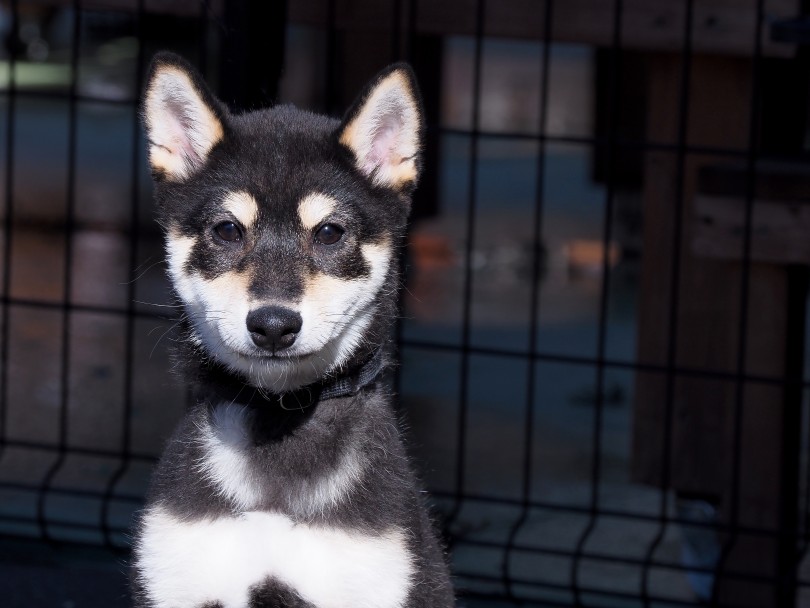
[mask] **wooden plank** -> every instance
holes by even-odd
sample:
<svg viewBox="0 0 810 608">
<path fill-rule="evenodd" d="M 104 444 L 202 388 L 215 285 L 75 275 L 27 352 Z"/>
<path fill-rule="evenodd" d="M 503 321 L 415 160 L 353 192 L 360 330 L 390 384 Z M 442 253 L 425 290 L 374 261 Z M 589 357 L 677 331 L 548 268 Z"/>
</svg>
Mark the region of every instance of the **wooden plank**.
<svg viewBox="0 0 810 608">
<path fill-rule="evenodd" d="M 738 524 L 774 528 L 780 521 L 781 506 L 785 389 L 780 386 L 743 383 L 740 452 L 734 450 L 736 407 L 738 385 L 734 379 L 707 378 L 682 375 L 674 378 L 668 434 L 671 454 L 666 487 L 682 495 L 710 496 L 719 507 L 721 521 L 728 521 L 736 507 Z M 740 344 L 741 284 L 744 271 L 749 273 L 746 373 L 780 377 L 786 371 L 788 270 L 783 265 L 755 263 L 745 270 L 739 262 L 700 257 L 692 246 L 698 224 L 693 202 L 700 168 L 717 160 L 693 155 L 685 160 L 678 302 L 676 366 L 707 371 L 735 372 Z M 671 289 L 671 262 L 674 250 L 673 230 L 678 174 L 678 157 L 671 153 L 649 151 L 645 165 L 643 197 L 643 250 L 639 304 L 638 355 L 640 363 L 666 364 L 669 347 L 669 319 L 674 294 Z M 745 147 L 749 120 L 749 96 L 730 93 L 750 87 L 750 61 L 739 59 L 722 59 L 701 56 L 693 58 L 688 139 Z M 637 373 L 633 437 L 633 476 L 635 480 L 661 487 L 666 424 L 667 383 L 665 374 Z M 677 129 L 676 107 L 680 80 L 680 63 L 675 55 L 651 58 L 648 122 L 648 139 L 670 141 Z M 782 547 L 777 539 L 742 535 L 720 539 L 734 542 L 725 568 L 760 575 L 772 575 Z M 773 608 L 790 606 L 777 598 L 775 584 L 720 577 L 717 584 L 721 604 L 744 607 Z M 732 476 L 734 459 L 740 457 L 738 504 L 732 505 Z"/>
<path fill-rule="evenodd" d="M 753 261 L 783 265 L 792 264 L 810 265 L 810 204 L 794 201 L 771 201 L 755 200 L 752 211 L 751 246 L 750 254 Z M 695 210 L 692 245 L 693 252 L 699 256 L 720 259 L 740 261 L 743 256 L 743 243 L 745 227 L 745 199 L 697 194 L 694 200 Z"/>
<path fill-rule="evenodd" d="M 700 53 L 742 56 L 751 56 L 754 48 L 756 4 L 753 0 L 695 0 L 693 23 L 693 51 Z M 684 41 L 685 3 L 668 0 L 625 0 L 623 4 L 622 27 L 622 46 L 630 50 L 681 51 Z M 554 41 L 610 47 L 612 43 L 615 3 L 603 0 L 556 0 L 554 6 L 553 37 Z M 485 30 L 487 36 L 539 39 L 544 30 L 543 17 L 545 9 L 543 0 L 501 0 L 487 3 Z M 477 0 L 445 0 L 441 2 L 424 1 L 418 2 L 416 28 L 418 33 L 440 35 L 474 35 Z M 353 30 L 390 29 L 393 2 L 374 0 L 338 0 L 336 4 L 336 24 L 340 29 Z M 321 0 L 300 0 L 289 4 L 290 22 L 320 27 L 325 25 L 326 15 Z M 766 0 L 765 12 L 768 20 L 797 16 L 799 0 Z M 793 54 L 794 48 L 789 45 L 771 43 L 765 26 L 762 41 L 764 55 L 783 56 Z"/>
<path fill-rule="evenodd" d="M 767 160 L 758 160 L 754 166 L 754 178 L 753 191 L 758 199 L 801 202 L 810 203 L 810 166 L 805 162 L 791 162 Z M 715 163 L 701 168 L 698 179 L 698 189 L 701 194 L 731 196 L 744 199 L 749 188 L 748 167 L 745 161 L 735 163 Z"/>
</svg>

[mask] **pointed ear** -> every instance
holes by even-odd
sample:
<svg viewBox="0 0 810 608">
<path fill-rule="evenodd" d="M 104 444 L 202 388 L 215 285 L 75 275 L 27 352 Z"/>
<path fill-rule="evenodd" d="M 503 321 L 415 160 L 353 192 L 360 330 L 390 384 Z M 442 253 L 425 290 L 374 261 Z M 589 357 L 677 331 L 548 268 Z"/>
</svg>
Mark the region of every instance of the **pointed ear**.
<svg viewBox="0 0 810 608">
<path fill-rule="evenodd" d="M 383 71 L 372 81 L 347 114 L 338 132 L 339 142 L 353 151 L 356 167 L 376 185 L 390 188 L 399 191 L 410 191 L 415 187 L 421 167 L 421 152 L 423 133 L 423 114 L 414 75 L 410 67 L 405 64 L 395 64 Z"/>
<path fill-rule="evenodd" d="M 211 93 L 197 72 L 180 57 L 171 53 L 159 53 L 153 60 L 148 77 L 142 105 L 143 119 L 147 134 L 149 160 L 154 176 L 172 181 L 184 181 L 203 166 L 211 150 L 224 136 L 224 121 L 226 109 Z"/>
</svg>

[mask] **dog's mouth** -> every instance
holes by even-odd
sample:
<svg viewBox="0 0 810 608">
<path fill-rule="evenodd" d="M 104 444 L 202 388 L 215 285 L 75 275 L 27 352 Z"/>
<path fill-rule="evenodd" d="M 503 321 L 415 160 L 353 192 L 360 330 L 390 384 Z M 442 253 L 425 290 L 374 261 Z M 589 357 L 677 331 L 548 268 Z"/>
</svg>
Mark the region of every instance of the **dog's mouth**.
<svg viewBox="0 0 810 608">
<path fill-rule="evenodd" d="M 290 363 L 296 363 L 305 361 L 317 354 L 315 353 L 288 353 L 283 351 L 279 352 L 268 352 L 256 352 L 247 354 L 245 355 L 251 358 L 266 361 Z"/>
<path fill-rule="evenodd" d="M 251 355 L 251 357 L 257 359 L 265 361 L 269 361 L 298 362 L 305 359 L 311 355 L 290 355 L 282 353 L 261 353 L 259 354 Z"/>
</svg>

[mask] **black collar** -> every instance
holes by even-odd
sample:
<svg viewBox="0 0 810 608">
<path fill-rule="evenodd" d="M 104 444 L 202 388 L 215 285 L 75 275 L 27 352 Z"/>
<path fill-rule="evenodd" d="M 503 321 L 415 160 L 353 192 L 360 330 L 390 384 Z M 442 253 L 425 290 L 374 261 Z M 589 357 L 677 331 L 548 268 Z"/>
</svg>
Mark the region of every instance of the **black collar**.
<svg viewBox="0 0 810 608">
<path fill-rule="evenodd" d="M 242 405 L 263 407 L 272 406 L 287 410 L 303 410 L 318 402 L 354 395 L 377 379 L 384 367 L 385 359 L 382 348 L 378 348 L 366 362 L 349 373 L 330 379 L 326 379 L 294 390 L 281 393 L 271 393 L 236 379 L 222 369 L 212 377 L 212 387 L 219 400 Z M 228 378 L 222 378 L 221 374 L 227 374 Z"/>
</svg>

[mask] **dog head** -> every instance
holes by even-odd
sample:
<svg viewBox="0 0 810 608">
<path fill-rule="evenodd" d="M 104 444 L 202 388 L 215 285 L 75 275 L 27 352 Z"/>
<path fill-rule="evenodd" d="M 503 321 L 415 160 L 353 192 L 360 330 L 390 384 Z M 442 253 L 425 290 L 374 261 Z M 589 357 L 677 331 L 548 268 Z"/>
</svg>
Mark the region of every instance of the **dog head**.
<svg viewBox="0 0 810 608">
<path fill-rule="evenodd" d="M 423 119 L 413 74 L 406 65 L 393 65 L 376 76 L 341 121 L 284 106 L 237 115 L 230 113 L 186 62 L 171 54 L 159 54 L 153 61 L 143 99 L 143 114 L 160 224 L 165 228 L 169 274 L 187 315 L 190 339 L 212 359 L 260 387 L 279 392 L 306 385 L 334 372 L 383 339 L 381 331 L 392 319 L 398 279 L 396 253 L 405 228 L 411 194 L 419 177 Z"/>
</svg>

